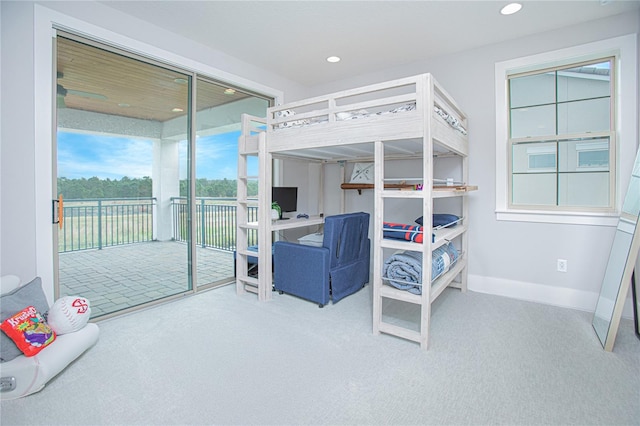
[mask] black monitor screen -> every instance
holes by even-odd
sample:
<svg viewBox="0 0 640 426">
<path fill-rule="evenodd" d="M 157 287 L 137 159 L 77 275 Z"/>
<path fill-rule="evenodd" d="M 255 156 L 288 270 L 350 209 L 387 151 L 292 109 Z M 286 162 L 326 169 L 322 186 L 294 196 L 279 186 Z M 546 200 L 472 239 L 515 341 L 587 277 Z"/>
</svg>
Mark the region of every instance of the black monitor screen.
<svg viewBox="0 0 640 426">
<path fill-rule="evenodd" d="M 277 202 L 283 212 L 293 212 L 297 211 L 297 187 L 272 187 L 272 201 Z"/>
</svg>

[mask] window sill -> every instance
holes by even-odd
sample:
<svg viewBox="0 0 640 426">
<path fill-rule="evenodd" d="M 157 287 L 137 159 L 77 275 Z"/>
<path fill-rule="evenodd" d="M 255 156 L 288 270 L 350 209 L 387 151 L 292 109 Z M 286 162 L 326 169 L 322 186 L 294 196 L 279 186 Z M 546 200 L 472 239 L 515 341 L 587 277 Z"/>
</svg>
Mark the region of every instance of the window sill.
<svg viewBox="0 0 640 426">
<path fill-rule="evenodd" d="M 520 222 L 543 223 L 568 224 L 598 226 L 617 227 L 620 215 L 613 213 L 594 213 L 572 212 L 557 212 L 526 210 L 496 210 L 496 219 L 500 221 L 515 221 Z"/>
</svg>

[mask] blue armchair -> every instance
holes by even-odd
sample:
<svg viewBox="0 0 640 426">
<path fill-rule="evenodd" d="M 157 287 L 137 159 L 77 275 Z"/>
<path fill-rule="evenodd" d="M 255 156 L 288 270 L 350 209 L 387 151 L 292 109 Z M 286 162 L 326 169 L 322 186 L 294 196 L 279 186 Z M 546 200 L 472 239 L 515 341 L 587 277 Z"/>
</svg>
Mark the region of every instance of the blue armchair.
<svg viewBox="0 0 640 426">
<path fill-rule="evenodd" d="M 322 307 L 332 299 L 334 303 L 360 289 L 369 281 L 370 259 L 370 241 L 368 237 L 369 221 L 369 214 L 361 212 L 326 217 L 324 227 L 323 247 L 316 247 L 279 241 L 274 244 L 274 286 L 277 291 L 297 296 L 317 303 Z"/>
</svg>

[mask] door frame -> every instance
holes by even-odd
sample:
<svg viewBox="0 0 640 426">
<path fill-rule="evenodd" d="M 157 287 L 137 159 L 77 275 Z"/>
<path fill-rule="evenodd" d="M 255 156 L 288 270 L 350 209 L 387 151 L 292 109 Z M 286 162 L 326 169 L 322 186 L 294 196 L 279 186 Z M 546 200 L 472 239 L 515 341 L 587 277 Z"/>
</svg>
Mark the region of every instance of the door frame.
<svg viewBox="0 0 640 426">
<path fill-rule="evenodd" d="M 34 114 L 35 158 L 35 192 L 36 220 L 35 227 L 36 241 L 36 272 L 43 280 L 45 294 L 50 301 L 55 300 L 54 289 L 58 286 L 54 273 L 54 230 L 51 218 L 51 202 L 53 198 L 53 154 L 52 150 L 56 128 L 55 112 L 55 56 L 52 47 L 56 28 L 111 45 L 124 48 L 134 54 L 157 59 L 168 64 L 180 64 L 183 69 L 207 76 L 251 92 L 257 93 L 273 98 L 276 105 L 282 102 L 284 92 L 227 72 L 198 61 L 135 39 L 131 38 L 53 10 L 39 4 L 34 4 Z M 202 51 L 203 58 L 206 52 Z"/>
</svg>

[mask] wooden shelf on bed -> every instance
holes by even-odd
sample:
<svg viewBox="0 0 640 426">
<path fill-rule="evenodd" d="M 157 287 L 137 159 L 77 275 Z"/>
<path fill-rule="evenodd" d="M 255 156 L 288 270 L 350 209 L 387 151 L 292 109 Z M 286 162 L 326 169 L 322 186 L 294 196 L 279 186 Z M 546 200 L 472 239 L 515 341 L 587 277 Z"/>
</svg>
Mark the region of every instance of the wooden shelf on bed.
<svg viewBox="0 0 640 426">
<path fill-rule="evenodd" d="M 479 186 L 473 185 L 461 185 L 453 186 L 439 185 L 433 187 L 433 191 L 443 191 L 466 192 L 477 190 Z M 341 189 L 346 190 L 358 190 L 359 195 L 363 189 L 373 189 L 375 184 L 351 183 L 341 183 Z M 400 183 L 385 183 L 384 185 L 385 189 L 398 189 L 405 190 L 412 189 L 416 186 L 414 184 Z"/>
<path fill-rule="evenodd" d="M 478 190 L 478 186 L 476 185 L 464 185 L 450 186 L 446 186 L 442 185 L 444 186 L 434 186 L 433 189 L 435 191 L 447 191 L 464 192 L 468 192 Z"/>
<path fill-rule="evenodd" d="M 374 184 L 350 183 L 341 183 L 341 189 L 346 190 L 358 190 L 359 195 L 363 189 L 374 189 Z M 390 183 L 389 184 L 385 183 L 384 185 L 385 189 L 414 189 L 414 184 L 398 183 L 394 184 Z"/>
</svg>

